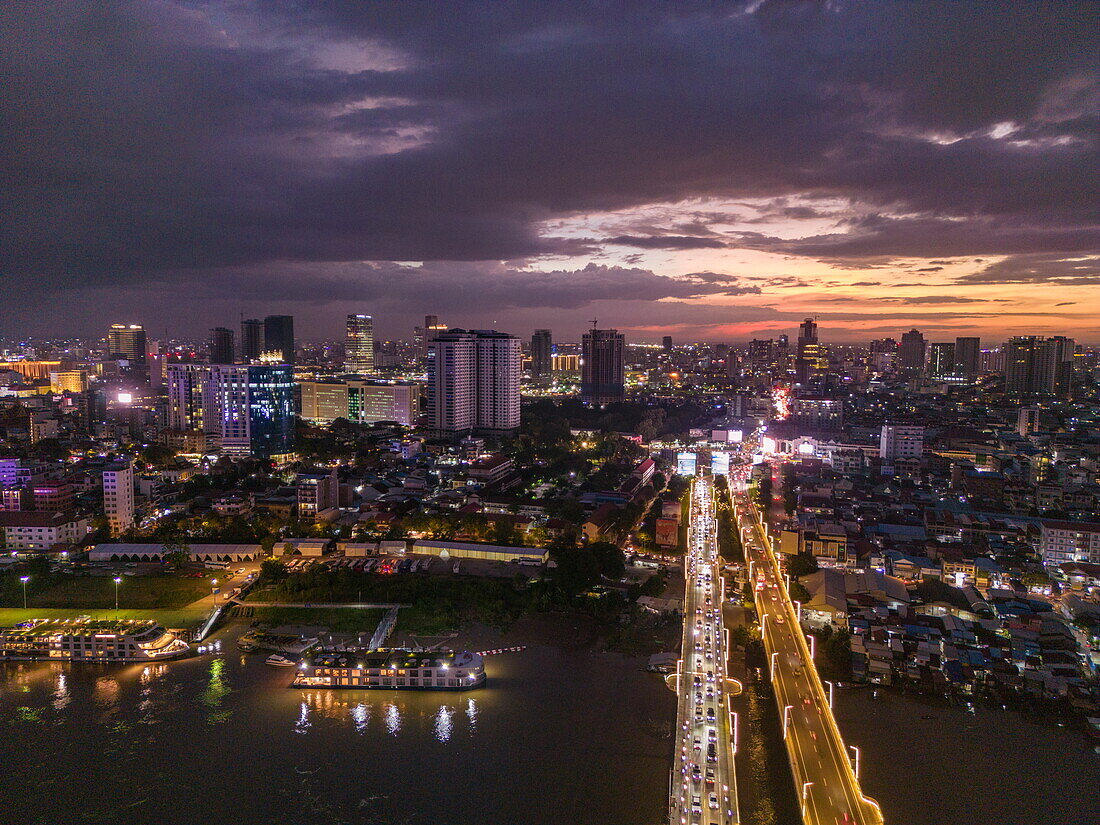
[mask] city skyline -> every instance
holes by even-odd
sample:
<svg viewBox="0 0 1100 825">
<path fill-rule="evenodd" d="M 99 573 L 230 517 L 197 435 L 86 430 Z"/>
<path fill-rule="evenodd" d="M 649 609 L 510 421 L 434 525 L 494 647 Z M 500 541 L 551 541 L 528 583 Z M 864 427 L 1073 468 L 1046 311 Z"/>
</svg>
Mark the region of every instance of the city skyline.
<svg viewBox="0 0 1100 825">
<path fill-rule="evenodd" d="M 196 3 L 100 7 L 25 4 L 0 10 L 7 31 L 19 32 L 0 106 L 14 138 L 4 170 L 6 220 L 0 232 L 0 273 L 27 298 L 5 309 L 0 334 L 94 334 L 120 316 L 185 337 L 275 312 L 296 317 L 301 338 L 338 338 L 346 314 L 372 313 L 380 338 L 404 337 L 426 312 L 440 312 L 464 326 L 525 334 L 543 326 L 576 341 L 592 317 L 636 340 L 740 341 L 794 331 L 806 315 L 817 316 L 827 342 L 854 342 L 921 328 L 930 341 L 1064 333 L 1088 341 L 1100 306 L 1095 203 L 1098 21 L 1090 4 L 1060 4 L 1058 14 L 984 4 L 680 4 L 623 11 L 565 4 L 490 16 L 468 6 L 405 5 L 385 13 L 355 4 L 313 9 L 246 3 Z M 185 303 L 188 327 L 176 328 Z"/>
</svg>

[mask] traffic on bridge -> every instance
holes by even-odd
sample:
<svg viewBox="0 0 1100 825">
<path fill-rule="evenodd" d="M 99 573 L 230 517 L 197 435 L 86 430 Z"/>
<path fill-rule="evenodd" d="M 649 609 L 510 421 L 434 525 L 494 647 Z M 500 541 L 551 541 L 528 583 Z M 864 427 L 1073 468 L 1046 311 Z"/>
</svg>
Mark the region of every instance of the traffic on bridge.
<svg viewBox="0 0 1100 825">
<path fill-rule="evenodd" d="M 739 821 L 734 762 L 736 747 L 736 718 L 729 709 L 728 696 L 740 686 L 726 677 L 726 652 L 728 648 L 722 617 L 723 585 L 718 558 L 713 484 L 709 478 L 697 477 L 692 483 L 685 576 L 684 626 L 680 667 L 677 675 L 679 747 L 671 778 L 670 824 L 731 825 Z"/>
<path fill-rule="evenodd" d="M 858 768 L 858 750 L 846 747 L 832 713 L 833 685 L 821 681 L 813 662 L 811 643 L 800 627 L 798 609 L 789 597 L 783 575 L 769 541 L 767 527 L 749 496 L 742 475 L 730 485 L 755 598 L 771 679 L 782 719 L 783 732 L 804 821 L 813 825 L 881 825 L 883 819 L 877 803 L 862 794 L 856 772 Z"/>
</svg>

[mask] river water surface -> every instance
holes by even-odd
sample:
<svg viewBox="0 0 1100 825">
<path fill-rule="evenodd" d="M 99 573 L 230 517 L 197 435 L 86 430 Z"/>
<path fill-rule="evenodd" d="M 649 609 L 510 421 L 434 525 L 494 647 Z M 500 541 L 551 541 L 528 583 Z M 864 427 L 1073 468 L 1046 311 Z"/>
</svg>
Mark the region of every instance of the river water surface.
<svg viewBox="0 0 1100 825">
<path fill-rule="evenodd" d="M 244 656 L 224 634 L 222 652 L 170 664 L 115 666 L 28 663 L 0 665 L 0 821 L 3 825 L 76 823 L 186 825 L 218 822 L 275 825 L 306 823 L 474 825 L 646 824 L 660 822 L 665 810 L 675 698 L 654 676 L 643 672 L 637 659 L 539 646 L 487 658 L 488 687 L 467 693 L 300 690 L 287 688 L 292 672 L 264 665 L 262 656 Z"/>
</svg>

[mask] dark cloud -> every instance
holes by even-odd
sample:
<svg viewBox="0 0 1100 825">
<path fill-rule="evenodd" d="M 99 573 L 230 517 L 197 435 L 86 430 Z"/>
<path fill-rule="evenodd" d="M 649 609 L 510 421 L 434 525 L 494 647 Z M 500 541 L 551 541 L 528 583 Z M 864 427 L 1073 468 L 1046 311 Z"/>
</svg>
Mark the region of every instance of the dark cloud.
<svg viewBox="0 0 1100 825">
<path fill-rule="evenodd" d="M 717 238 L 709 237 L 664 235 L 666 236 L 619 236 L 603 239 L 601 243 L 610 245 L 629 246 L 646 249 L 683 249 L 726 248 L 729 244 Z"/>
<path fill-rule="evenodd" d="M 1100 285 L 1100 249 L 1091 254 L 1069 257 L 1047 254 L 1017 255 L 989 265 L 978 271 L 960 276 L 955 280 L 961 284 L 1050 284 L 1067 286 L 1084 285 Z"/>
<path fill-rule="evenodd" d="M 701 285 L 613 266 L 585 275 L 592 285 L 578 288 L 562 273 L 512 275 L 485 261 L 531 261 L 541 256 L 596 256 L 603 244 L 681 251 L 734 245 L 863 268 L 881 267 L 898 258 L 1012 257 L 960 279 L 959 283 L 1095 283 L 1096 272 L 1067 262 L 1097 248 L 1098 20 L 1093 3 L 1025 4 L 875 2 L 733 4 L 638 4 L 302 3 L 213 0 L 116 3 L 29 2 L 0 4 L 0 271 L 14 290 L 28 286 L 66 301 L 62 291 L 140 285 L 155 296 L 158 280 L 188 277 L 199 295 L 228 282 L 261 297 L 288 286 L 239 274 L 296 270 L 302 301 L 324 289 L 385 301 L 376 281 L 386 261 L 473 262 L 497 281 L 480 281 L 500 306 L 582 306 L 629 284 L 643 295 L 683 297 Z M 799 239 L 736 231 L 715 236 L 709 225 L 730 215 L 689 218 L 675 228 L 599 240 L 541 236 L 541 223 L 612 210 L 706 198 L 766 199 L 768 220 L 839 220 L 836 231 Z M 437 287 L 463 269 L 458 263 L 429 268 L 423 279 Z"/>
</svg>

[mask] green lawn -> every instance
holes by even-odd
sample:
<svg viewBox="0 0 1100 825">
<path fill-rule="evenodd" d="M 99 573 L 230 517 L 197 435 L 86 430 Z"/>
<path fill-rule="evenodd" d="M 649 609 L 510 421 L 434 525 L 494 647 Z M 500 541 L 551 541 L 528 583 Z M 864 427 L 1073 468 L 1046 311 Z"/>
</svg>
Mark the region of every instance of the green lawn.
<svg viewBox="0 0 1100 825">
<path fill-rule="evenodd" d="M 146 610 L 122 609 L 116 612 L 112 609 L 35 608 L 0 608 L 0 627 L 9 627 L 16 623 L 32 619 L 57 619 L 74 618 L 85 615 L 95 619 L 132 619 L 137 620 L 152 619 L 166 627 L 183 628 L 195 626 L 201 623 L 208 615 L 206 611 L 181 609 L 160 609 Z"/>
<path fill-rule="evenodd" d="M 123 576 L 118 588 L 118 602 L 121 609 L 176 609 L 184 607 L 212 592 L 209 580 L 174 576 Z M 96 610 L 113 610 L 115 605 L 115 583 L 111 577 L 78 577 L 61 575 L 55 576 L 46 584 L 37 586 L 33 580 L 27 587 L 27 606 L 34 608 L 59 608 L 78 609 L 88 612 Z M 12 586 L 3 587 L 0 607 L 20 607 L 22 603 L 22 590 Z"/>
<path fill-rule="evenodd" d="M 266 623 L 273 626 L 291 625 L 325 627 L 332 633 L 373 633 L 382 617 L 384 611 L 375 609 L 333 608 L 285 608 L 256 606 L 249 615 L 244 615 L 239 617 Z"/>
</svg>

